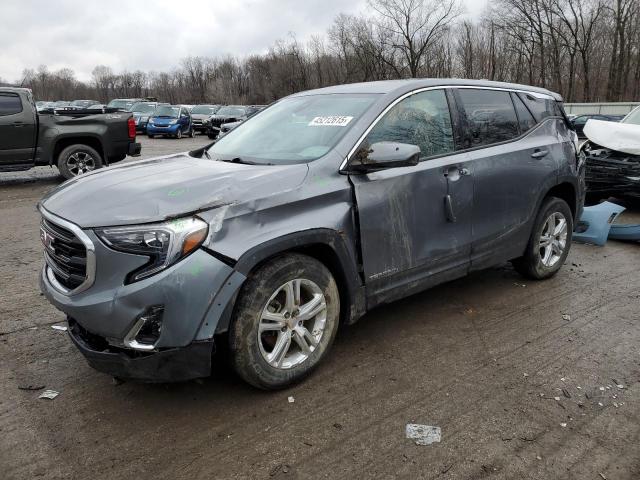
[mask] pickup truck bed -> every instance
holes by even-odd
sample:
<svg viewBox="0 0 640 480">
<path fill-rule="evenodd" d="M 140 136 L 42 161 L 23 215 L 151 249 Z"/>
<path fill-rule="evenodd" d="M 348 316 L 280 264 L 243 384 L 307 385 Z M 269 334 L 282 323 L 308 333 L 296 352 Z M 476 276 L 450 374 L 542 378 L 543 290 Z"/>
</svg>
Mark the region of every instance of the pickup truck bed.
<svg viewBox="0 0 640 480">
<path fill-rule="evenodd" d="M 15 88 L 0 88 L 0 171 L 26 170 L 38 165 L 57 165 L 62 175 L 68 178 L 122 160 L 128 155 L 134 156 L 140 154 L 140 144 L 135 142 L 135 126 L 131 113 L 116 111 L 98 114 L 91 110 L 68 110 L 44 111 L 38 114 L 30 90 Z"/>
</svg>

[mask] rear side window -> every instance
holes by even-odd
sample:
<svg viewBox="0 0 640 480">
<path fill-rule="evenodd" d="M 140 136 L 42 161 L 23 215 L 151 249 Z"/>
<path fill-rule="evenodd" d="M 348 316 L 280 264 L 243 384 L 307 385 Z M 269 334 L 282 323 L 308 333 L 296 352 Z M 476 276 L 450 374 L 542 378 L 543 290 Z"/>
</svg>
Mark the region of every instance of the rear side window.
<svg viewBox="0 0 640 480">
<path fill-rule="evenodd" d="M 421 152 L 421 157 L 429 157 L 449 153 L 454 151 L 453 129 L 448 104 L 444 90 L 428 90 L 407 97 L 391 108 L 375 126 L 368 135 L 366 141 L 370 145 L 379 142 L 397 142 L 419 146 Z"/>
<path fill-rule="evenodd" d="M 530 94 L 520 93 L 519 96 L 533 114 L 537 122 L 539 122 L 550 116 L 563 116 L 559 106 L 555 100 L 546 98 L 537 98 Z"/>
<path fill-rule="evenodd" d="M 7 93 L 0 93 L 0 116 L 13 115 L 22 112 L 22 104 L 20 98 L 17 94 Z"/>
<path fill-rule="evenodd" d="M 516 94 L 512 94 L 512 97 L 516 111 L 520 127 L 520 133 L 523 133 L 529 130 L 535 126 L 537 122 L 531 113 L 520 98 Z"/>
<path fill-rule="evenodd" d="M 493 90 L 473 89 L 459 89 L 458 94 L 466 117 L 465 140 L 465 147 L 470 148 L 492 144 L 510 140 L 519 136 L 519 129 L 518 120 L 509 92 Z"/>
</svg>

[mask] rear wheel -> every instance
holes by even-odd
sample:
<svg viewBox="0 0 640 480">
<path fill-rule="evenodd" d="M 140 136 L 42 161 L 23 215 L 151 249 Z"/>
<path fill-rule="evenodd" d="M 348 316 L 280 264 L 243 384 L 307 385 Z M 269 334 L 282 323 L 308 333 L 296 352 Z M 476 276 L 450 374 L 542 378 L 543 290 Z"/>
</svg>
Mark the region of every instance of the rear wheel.
<svg viewBox="0 0 640 480">
<path fill-rule="evenodd" d="M 270 261 L 250 276 L 243 287 L 235 309 L 229 335 L 231 360 L 237 373 L 245 380 L 254 386 L 265 389 L 283 388 L 301 380 L 311 373 L 325 356 L 334 340 L 339 321 L 339 296 L 336 283 L 328 269 L 316 259 L 300 254 L 289 254 Z"/>
<path fill-rule="evenodd" d="M 155 138 L 155 135 L 150 134 L 149 133 L 148 138 L 153 139 Z"/>
<path fill-rule="evenodd" d="M 551 197 L 545 200 L 539 212 L 528 244 L 524 255 L 512 261 L 515 269 L 525 277 L 537 280 L 547 279 L 555 275 L 565 262 L 571 247 L 573 227 L 573 220 L 572 213 L 568 205 L 564 200 L 555 197 Z"/>
<path fill-rule="evenodd" d="M 189 136 L 190 138 L 194 138 L 195 136 L 195 131 L 192 126 L 189 131 L 188 137 Z"/>
<path fill-rule="evenodd" d="M 103 163 L 100 154 L 94 149 L 86 145 L 81 144 L 77 144 L 64 148 L 58 157 L 57 164 L 61 174 L 66 180 L 89 172 L 102 167 Z"/>
</svg>

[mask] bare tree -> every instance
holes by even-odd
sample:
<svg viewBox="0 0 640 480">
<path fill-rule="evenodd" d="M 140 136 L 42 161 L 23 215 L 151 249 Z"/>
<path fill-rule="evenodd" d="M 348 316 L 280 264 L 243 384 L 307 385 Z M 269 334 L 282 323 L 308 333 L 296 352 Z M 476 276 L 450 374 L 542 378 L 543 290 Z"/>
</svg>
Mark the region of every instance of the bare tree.
<svg viewBox="0 0 640 480">
<path fill-rule="evenodd" d="M 115 97 L 139 97 L 151 95 L 172 103 L 268 103 L 297 91 L 342 83 L 422 76 L 482 78 L 543 86 L 556 90 L 571 101 L 614 100 L 637 100 L 640 95 L 640 2 L 636 0 L 495 0 L 480 21 L 457 20 L 460 7 L 457 0 L 369 0 L 372 7 L 368 13 L 360 15 L 338 15 L 325 36 L 315 36 L 306 44 L 299 41 L 294 34 L 273 43 L 266 53 L 245 57 L 186 57 L 175 68 L 164 72 L 123 71 L 116 73 L 108 66 L 96 66 L 88 83 L 78 81 L 70 69 L 51 71 L 43 65 L 35 69 L 25 69 L 17 84 L 30 87 L 38 99 L 96 98 L 104 102 Z"/>
<path fill-rule="evenodd" d="M 392 53 L 399 53 L 402 62 L 399 66 L 393 61 L 389 59 L 389 63 L 399 76 L 403 76 L 403 69 L 407 68 L 409 76 L 416 78 L 423 64 L 423 60 L 429 49 L 434 46 L 439 35 L 443 33 L 460 14 L 460 5 L 457 0 L 369 0 L 369 5 L 379 16 L 375 21 L 381 30 L 386 33 L 387 44 Z M 395 54 L 390 57 L 395 60 Z"/>
</svg>

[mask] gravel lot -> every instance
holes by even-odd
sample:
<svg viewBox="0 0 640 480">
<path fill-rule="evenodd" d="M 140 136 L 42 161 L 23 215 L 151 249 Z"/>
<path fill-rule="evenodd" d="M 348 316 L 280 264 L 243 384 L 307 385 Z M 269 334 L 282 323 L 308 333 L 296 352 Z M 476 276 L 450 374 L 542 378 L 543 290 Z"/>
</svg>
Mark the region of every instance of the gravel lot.
<svg viewBox="0 0 640 480">
<path fill-rule="evenodd" d="M 287 391 L 267 393 L 252 389 L 235 377 L 217 357 L 217 369 L 209 380 L 172 385 L 114 384 L 111 378 L 90 369 L 64 333 L 50 328 L 65 318 L 40 295 L 37 284 L 41 261 L 36 202 L 61 180 L 54 169 L 40 168 L 31 171 L 0 175 L 0 282 L 0 476 L 7 479 L 56 478 L 132 479 L 293 478 L 523 478 L 628 479 L 640 477 L 640 246 L 611 241 L 603 248 L 575 244 L 564 269 L 553 280 L 537 283 L 522 280 L 507 264 L 433 289 L 371 312 L 356 325 L 342 331 L 329 358 L 308 381 Z M 206 136 L 179 140 L 141 139 L 145 157 L 191 149 L 208 143 Z M 442 428 L 442 442 L 420 447 L 404 437 L 406 423 L 428 424 Z M 27 386 L 48 388 L 61 392 L 54 400 L 37 399 L 42 390 L 23 390 Z M 639 209 L 626 213 L 621 221 L 640 223 Z"/>
</svg>

